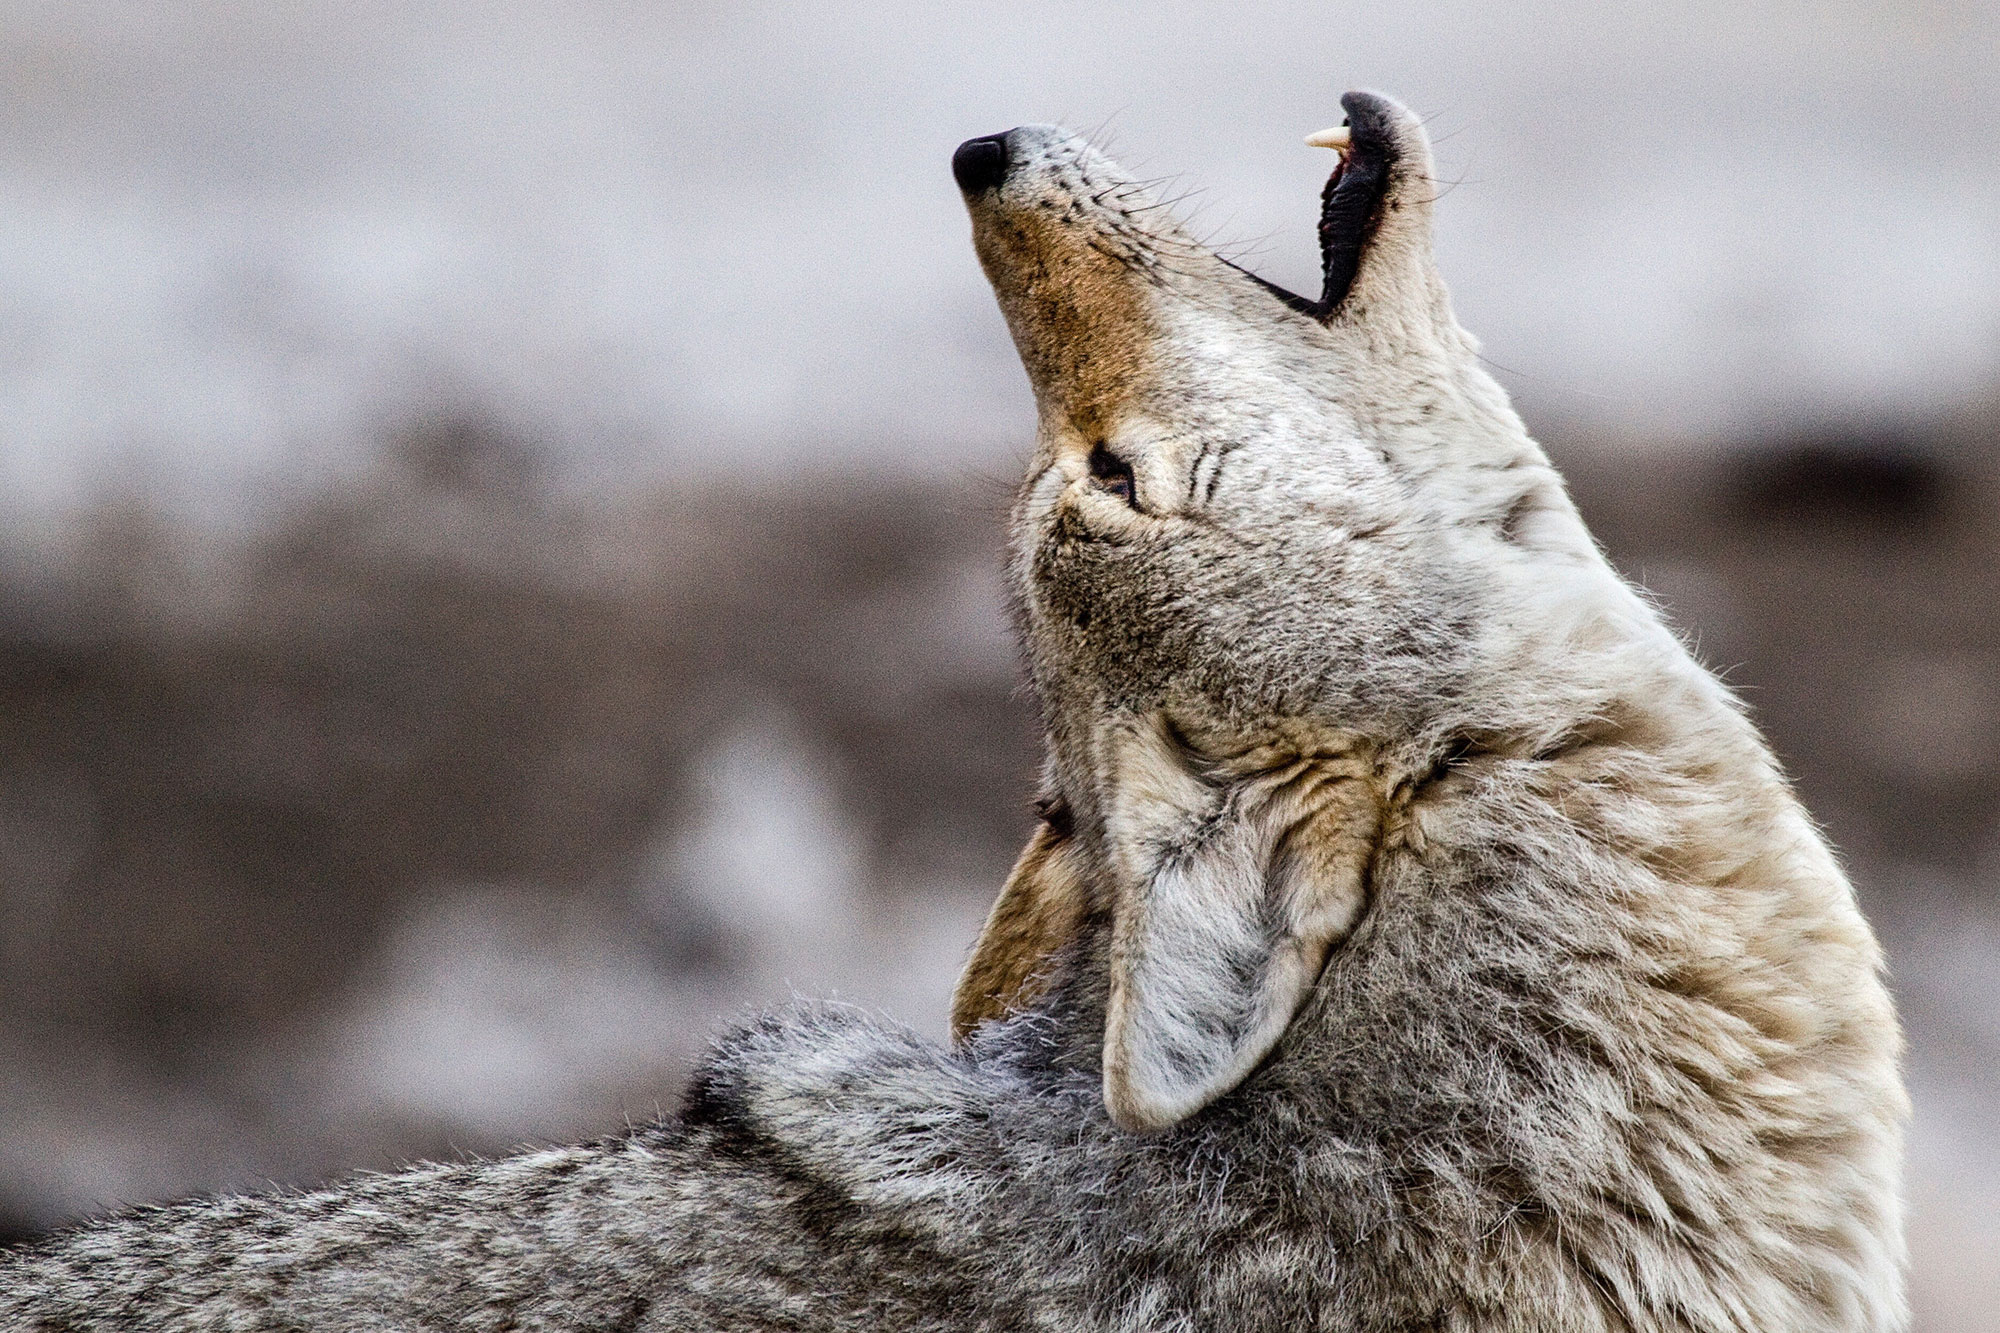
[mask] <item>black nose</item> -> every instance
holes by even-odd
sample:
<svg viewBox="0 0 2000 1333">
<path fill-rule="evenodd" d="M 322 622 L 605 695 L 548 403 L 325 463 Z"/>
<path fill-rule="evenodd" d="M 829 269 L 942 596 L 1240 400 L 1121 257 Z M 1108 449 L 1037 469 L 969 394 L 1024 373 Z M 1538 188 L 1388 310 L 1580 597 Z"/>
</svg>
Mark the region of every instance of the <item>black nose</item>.
<svg viewBox="0 0 2000 1333">
<path fill-rule="evenodd" d="M 970 139 L 961 144 L 953 154 L 952 169 L 954 177 L 961 190 L 968 194 L 978 194 L 995 188 L 1005 179 L 1010 165 L 1005 133 Z"/>
</svg>

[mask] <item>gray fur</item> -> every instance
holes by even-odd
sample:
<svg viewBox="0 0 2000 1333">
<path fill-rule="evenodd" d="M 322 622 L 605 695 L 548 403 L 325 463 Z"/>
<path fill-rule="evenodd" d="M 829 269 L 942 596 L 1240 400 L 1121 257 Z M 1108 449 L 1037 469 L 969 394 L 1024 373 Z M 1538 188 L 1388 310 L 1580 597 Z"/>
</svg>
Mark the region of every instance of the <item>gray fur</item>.
<svg viewBox="0 0 2000 1333">
<path fill-rule="evenodd" d="M 1047 720 L 1051 809 L 981 948 L 1011 955 L 982 975 L 1034 979 L 971 1014 L 962 1044 L 945 1049 L 847 1010 L 800 1008 L 723 1041 L 676 1118 L 597 1145 L 356 1180 L 321 1192 L 191 1202 L 109 1218 L 0 1258 L 0 1326 L 10 1329 L 321 1329 L 1890 1330 L 1902 1327 L 1898 1037 L 1875 946 L 1842 875 L 1738 707 L 1602 561 L 1548 464 L 1478 364 L 1429 265 L 1429 152 L 1413 119 L 1384 99 L 1349 99 L 1389 156 L 1390 186 L 1350 291 L 1323 319 L 1290 308 L 1189 241 L 1108 163 L 1060 131 L 1016 130 L 1008 185 L 971 203 L 979 248 L 1034 380 L 1043 427 L 1014 521 L 1019 623 Z M 1100 443 L 1133 467 L 1133 505 L 1089 475 Z"/>
</svg>

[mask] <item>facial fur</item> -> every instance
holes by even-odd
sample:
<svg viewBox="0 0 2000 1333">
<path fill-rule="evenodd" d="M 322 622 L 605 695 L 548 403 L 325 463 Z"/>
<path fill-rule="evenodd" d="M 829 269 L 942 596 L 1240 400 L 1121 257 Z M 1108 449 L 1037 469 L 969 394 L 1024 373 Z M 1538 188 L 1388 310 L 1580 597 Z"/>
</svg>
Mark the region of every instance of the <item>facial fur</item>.
<svg viewBox="0 0 2000 1333">
<path fill-rule="evenodd" d="M 1055 991 L 1102 984 L 1103 1097 L 1115 1123 L 1148 1132 L 1179 1125 L 1241 1085 L 1283 1087 L 1298 1079 L 1401 1084 L 1438 1054 L 1428 1078 L 1456 1080 L 1451 1043 L 1508 1047 L 1507 1012 L 1612 1043 L 1623 1068 L 1703 1069 L 1700 1106 L 1608 1084 L 1592 1110 L 1551 1111 L 1522 1152 L 1583 1153 L 1597 1113 L 1642 1127 L 1620 1153 L 1681 1153 L 1746 1134 L 1789 1142 L 1746 1171 L 1789 1192 L 1741 1194 L 1695 1165 L 1638 1169 L 1628 1186 L 1673 1212 L 1700 1194 L 1716 1223 L 1787 1230 L 1787 1211 L 1848 1229 L 1839 1245 L 1785 1240 L 1782 1266 L 1859 1328 L 1900 1320 L 1899 1041 L 1874 945 L 1846 883 L 1737 705 L 1603 560 L 1547 460 L 1480 365 L 1431 262 L 1432 167 L 1421 126 L 1387 99 L 1350 94 L 1351 151 L 1381 182 L 1369 209 L 1329 210 L 1328 294 L 1317 304 L 1287 294 L 1204 251 L 1088 145 L 1046 126 L 1011 131 L 1006 180 L 967 193 L 977 245 L 1037 394 L 1038 445 L 1013 513 L 1011 565 L 1019 628 L 1047 730 L 1044 801 L 1065 817 L 1038 832 L 1000 899 L 954 1000 L 960 1038 Z M 1458 980 L 1486 975 L 1546 996 L 1551 1010 Z M 1592 998 L 1553 999 L 1589 974 Z M 1558 1121 L 1584 1137 L 1558 1150 Z"/>
</svg>

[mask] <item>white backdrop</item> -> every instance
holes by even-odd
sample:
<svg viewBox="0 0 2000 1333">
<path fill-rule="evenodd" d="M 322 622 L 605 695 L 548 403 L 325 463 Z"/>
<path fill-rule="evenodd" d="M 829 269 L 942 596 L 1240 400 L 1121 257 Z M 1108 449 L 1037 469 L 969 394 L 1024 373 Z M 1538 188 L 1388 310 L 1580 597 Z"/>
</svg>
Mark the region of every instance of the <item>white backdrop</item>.
<svg viewBox="0 0 2000 1333">
<path fill-rule="evenodd" d="M 1029 431 L 1028 396 L 972 257 L 946 161 L 958 139 L 1035 119 L 1102 128 L 1124 160 L 1193 194 L 1198 227 L 1285 283 L 1312 285 L 1314 194 L 1328 163 L 1298 138 L 1336 117 L 1338 92 L 1360 84 L 1394 92 L 1429 116 L 1448 181 L 1440 247 L 1462 311 L 1535 419 L 1561 429 L 1675 442 L 1745 442 L 1773 425 L 1924 417 L 1990 391 L 2000 372 L 2000 12 L 1988 3 L 1572 4 L 1055 3 L 933 7 L 788 1 L 732 6 L 605 0 L 364 0 L 316 6 L 241 0 L 7 0 L 0 16 L 0 491 L 20 537 L 109 491 L 227 524 L 357 466 L 386 432 L 435 411 L 475 414 L 541 443 L 577 485 L 611 485 L 638 469 L 973 466 L 1002 461 Z"/>
</svg>

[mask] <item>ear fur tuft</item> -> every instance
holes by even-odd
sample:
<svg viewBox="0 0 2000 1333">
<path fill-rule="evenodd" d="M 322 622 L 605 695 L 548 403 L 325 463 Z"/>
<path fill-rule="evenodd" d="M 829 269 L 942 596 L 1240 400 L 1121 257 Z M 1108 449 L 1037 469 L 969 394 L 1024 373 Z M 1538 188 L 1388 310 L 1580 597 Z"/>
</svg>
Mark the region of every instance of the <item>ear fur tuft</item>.
<svg viewBox="0 0 2000 1333">
<path fill-rule="evenodd" d="M 1032 1004 L 1039 997 L 1054 957 L 1080 930 L 1088 905 L 1073 838 L 1041 823 L 1018 858 L 955 985 L 951 1008 L 952 1040 L 961 1042 L 981 1023 L 1001 1019 Z"/>
<path fill-rule="evenodd" d="M 1366 903 L 1368 874 L 1383 824 L 1384 797 L 1368 756 L 1350 749 L 1279 743 L 1211 762 L 1200 757 L 1164 715 L 1114 723 L 1102 749 L 1103 846 L 1116 887 L 1103 1068 L 1106 1108 L 1120 1127 L 1141 1132 L 1169 1128 L 1237 1085 L 1267 1055 L 1309 995 L 1333 947 L 1351 931 Z M 952 1009 L 952 1036 L 961 1042 L 975 1027 L 1026 1007 L 1038 999 L 1055 957 L 1083 928 L 1091 910 L 1077 839 L 1044 824 L 1023 850 L 956 985 Z"/>
<path fill-rule="evenodd" d="M 1245 777 L 1191 772 L 1179 740 L 1159 718 L 1129 728 L 1109 754 L 1105 840 L 1118 879 L 1103 1068 L 1107 1110 L 1122 1128 L 1153 1132 L 1177 1123 L 1236 1086 L 1269 1053 L 1311 991 L 1334 944 L 1351 930 L 1365 904 L 1367 874 L 1381 826 L 1382 803 L 1368 765 L 1353 755 L 1303 756 Z"/>
</svg>

